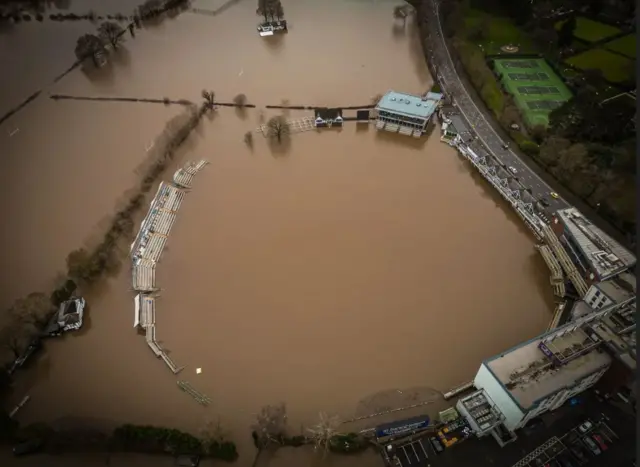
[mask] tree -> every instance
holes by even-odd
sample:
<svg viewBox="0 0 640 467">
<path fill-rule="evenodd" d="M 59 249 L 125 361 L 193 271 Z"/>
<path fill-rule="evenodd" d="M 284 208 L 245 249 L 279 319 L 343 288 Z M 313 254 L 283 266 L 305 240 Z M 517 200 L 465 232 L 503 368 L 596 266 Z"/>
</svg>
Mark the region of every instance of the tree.
<svg viewBox="0 0 640 467">
<path fill-rule="evenodd" d="M 67 273 L 70 278 L 77 282 L 80 281 L 89 281 L 91 274 L 91 258 L 86 249 L 80 248 L 69 253 L 66 259 Z"/>
<path fill-rule="evenodd" d="M 78 38 L 75 49 L 75 54 L 78 60 L 82 61 L 87 58 L 91 58 L 95 66 L 99 66 L 98 57 L 103 54 L 105 51 L 103 42 L 96 36 L 92 34 L 86 34 Z"/>
<path fill-rule="evenodd" d="M 243 107 L 245 106 L 247 102 L 247 98 L 246 95 L 241 93 L 241 94 L 236 95 L 233 100 L 234 103 L 238 106 Z"/>
<path fill-rule="evenodd" d="M 274 2 L 273 11 L 273 15 L 279 20 L 281 20 L 284 16 L 284 10 L 282 4 L 280 0 L 278 0 Z"/>
<path fill-rule="evenodd" d="M 201 94 L 203 98 L 205 101 L 205 108 L 209 109 L 209 110 L 213 109 L 215 102 L 215 93 L 212 91 L 203 90 Z"/>
<path fill-rule="evenodd" d="M 11 351 L 14 358 L 16 359 L 20 357 L 25 348 L 27 333 L 26 329 L 19 323 L 14 321 L 10 324 L 5 326 L 0 329 L 0 344 L 5 348 Z"/>
<path fill-rule="evenodd" d="M 542 162 L 548 165 L 556 165 L 557 163 L 559 153 L 569 147 L 571 143 L 568 139 L 558 136 L 551 136 L 547 138 L 541 146 L 539 156 Z"/>
<path fill-rule="evenodd" d="M 34 292 L 15 301 L 9 310 L 9 313 L 13 321 L 18 323 L 27 328 L 31 327 L 38 328 L 44 325 L 50 319 L 51 315 L 55 308 L 51 301 L 50 297 L 43 293 L 39 292 Z"/>
<path fill-rule="evenodd" d="M 539 144 L 541 144 L 544 140 L 547 135 L 547 130 L 545 126 L 543 125 L 535 125 L 529 132 L 532 138 Z"/>
<path fill-rule="evenodd" d="M 262 407 L 261 411 L 256 416 L 256 422 L 253 426 L 253 431 L 256 433 L 257 441 L 262 448 L 266 447 L 269 443 L 274 442 L 279 443 L 286 430 L 287 420 L 286 407 L 284 403 L 276 405 L 269 405 Z"/>
<path fill-rule="evenodd" d="M 316 450 L 322 449 L 324 455 L 329 448 L 332 437 L 344 435 L 337 430 L 341 423 L 338 416 L 329 416 L 323 412 L 319 414 L 320 421 L 316 426 L 306 429 L 310 432 L 311 436 L 314 440 Z"/>
<path fill-rule="evenodd" d="M 570 173 L 574 173 L 581 170 L 584 170 L 590 162 L 587 149 L 584 144 L 577 143 L 572 145 L 568 148 L 560 152 L 559 157 L 559 166 L 564 170 Z"/>
<path fill-rule="evenodd" d="M 124 30 L 119 24 L 112 22 L 108 21 L 103 23 L 99 26 L 98 31 L 99 35 L 105 42 L 109 42 L 115 50 L 123 39 Z"/>
<path fill-rule="evenodd" d="M 577 21 L 575 16 L 571 16 L 568 20 L 563 23 L 558 31 L 558 47 L 566 47 L 572 44 L 575 30 L 577 25 Z"/>
<path fill-rule="evenodd" d="M 276 138 L 278 142 L 282 142 L 283 137 L 290 134 L 290 126 L 288 121 L 282 116 L 275 116 L 270 118 L 266 124 L 267 128 L 268 135 Z"/>
<path fill-rule="evenodd" d="M 270 0 L 258 0 L 258 6 L 256 12 L 257 15 L 261 15 L 264 17 L 264 21 L 267 22 L 268 20 L 268 1 Z"/>
</svg>

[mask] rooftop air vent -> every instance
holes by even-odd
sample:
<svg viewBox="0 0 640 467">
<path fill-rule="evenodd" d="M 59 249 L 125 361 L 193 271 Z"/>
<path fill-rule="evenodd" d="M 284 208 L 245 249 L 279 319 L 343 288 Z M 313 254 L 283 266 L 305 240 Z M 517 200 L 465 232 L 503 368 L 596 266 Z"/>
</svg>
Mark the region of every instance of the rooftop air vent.
<svg viewBox="0 0 640 467">
<path fill-rule="evenodd" d="M 416 104 L 419 108 L 421 105 L 421 103 L 416 103 Z"/>
<path fill-rule="evenodd" d="M 396 101 L 396 98 L 395 97 L 391 97 L 390 100 L 392 101 Z"/>
<path fill-rule="evenodd" d="M 405 104 L 409 105 L 410 103 L 410 102 L 407 98 L 405 101 Z"/>
</svg>

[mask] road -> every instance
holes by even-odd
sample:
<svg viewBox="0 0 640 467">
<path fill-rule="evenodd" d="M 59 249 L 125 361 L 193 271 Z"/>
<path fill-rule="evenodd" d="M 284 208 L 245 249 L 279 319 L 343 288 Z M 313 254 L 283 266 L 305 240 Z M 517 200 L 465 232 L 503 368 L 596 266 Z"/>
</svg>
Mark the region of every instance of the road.
<svg viewBox="0 0 640 467">
<path fill-rule="evenodd" d="M 475 103 L 458 76 L 445 40 L 439 18 L 437 0 L 430 0 L 432 8 L 427 8 L 425 12 L 432 30 L 430 44 L 430 58 L 436 67 L 438 78 L 446 92 L 451 95 L 457 108 L 477 134 L 478 138 L 493 156 L 502 164 L 516 169 L 518 178 L 521 184 L 530 189 L 536 199 L 546 198 L 549 203 L 548 212 L 554 212 L 571 206 L 560 197 L 554 198 L 549 194 L 555 191 L 543 180 L 513 151 L 504 149 L 505 141 L 501 138 Z"/>
</svg>

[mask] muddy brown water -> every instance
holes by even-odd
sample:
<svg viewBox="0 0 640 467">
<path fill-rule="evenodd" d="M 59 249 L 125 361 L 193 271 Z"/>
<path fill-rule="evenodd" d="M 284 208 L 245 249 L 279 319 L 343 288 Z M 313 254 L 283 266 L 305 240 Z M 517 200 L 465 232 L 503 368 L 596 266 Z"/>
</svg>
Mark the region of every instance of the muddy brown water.
<svg viewBox="0 0 640 467">
<path fill-rule="evenodd" d="M 285 401 L 293 433 L 316 421 L 319 410 L 347 418 L 417 400 L 472 378 L 482 360 L 542 331 L 550 318 L 551 296 L 545 266 L 533 248 L 534 241 L 489 187 L 447 146 L 438 141 L 438 129 L 420 142 L 348 124 L 342 129 L 292 135 L 289 144 L 275 148 L 256 133 L 252 150 L 242 142 L 244 133 L 260 125 L 261 111 L 238 112 L 222 107 L 213 119 L 205 119 L 175 164 L 204 157 L 212 163 L 198 175 L 183 204 L 157 273 L 163 291 L 157 305 L 158 339 L 185 370 L 181 376 L 214 400 L 205 410 L 176 388 L 176 379 L 133 330 L 133 304 L 128 267 L 104 283 L 95 297 L 90 297 L 89 326 L 78 333 L 48 342 L 46 354 L 18 380 L 17 398 L 28 392 L 33 398 L 20 414 L 21 421 L 71 419 L 106 425 L 127 422 L 164 425 L 196 431 L 208 420 L 219 420 L 240 446 L 242 466 L 252 461 L 249 424 L 262 405 Z M 358 105 L 391 88 L 420 94 L 432 84 L 413 28 L 393 28 L 392 3 L 355 1 L 283 2 L 292 30 L 274 42 L 257 37 L 254 2 L 246 0 L 214 18 L 187 13 L 128 39 L 111 66 L 92 75 L 77 69 L 48 90 L 59 94 L 188 98 L 196 100 L 203 88 L 212 89 L 222 101 L 244 92 L 253 104 Z M 47 290 L 62 270 L 67 252 L 99 237 L 109 217 L 139 179 L 135 170 L 145 159 L 145 147 L 180 108 L 157 105 L 67 101 L 55 102 L 41 97 L 1 127 L 0 187 L 7 221 L 0 237 L 5 268 L 0 293 L 2 307 L 33 290 Z M 34 60 L 30 66 L 42 76 L 58 74 L 47 63 Z M 412 398 L 384 394 L 418 388 Z M 197 2 L 196 7 L 214 9 L 224 2 Z M 3 93 L 2 108 L 14 105 Z M 308 114 L 290 112 L 291 119 Z"/>
</svg>

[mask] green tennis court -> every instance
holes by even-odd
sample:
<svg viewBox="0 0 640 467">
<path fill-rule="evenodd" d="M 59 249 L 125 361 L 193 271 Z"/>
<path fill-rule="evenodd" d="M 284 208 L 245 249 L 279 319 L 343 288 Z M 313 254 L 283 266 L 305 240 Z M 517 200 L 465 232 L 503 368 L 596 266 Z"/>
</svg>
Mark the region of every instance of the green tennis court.
<svg viewBox="0 0 640 467">
<path fill-rule="evenodd" d="M 538 125 L 548 126 L 548 117 L 550 112 L 561 105 L 572 97 L 571 92 L 551 68 L 544 59 L 495 59 L 494 68 L 500 77 L 504 87 L 514 98 L 516 104 L 522 113 L 529 128 Z"/>
</svg>

